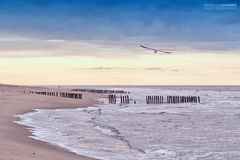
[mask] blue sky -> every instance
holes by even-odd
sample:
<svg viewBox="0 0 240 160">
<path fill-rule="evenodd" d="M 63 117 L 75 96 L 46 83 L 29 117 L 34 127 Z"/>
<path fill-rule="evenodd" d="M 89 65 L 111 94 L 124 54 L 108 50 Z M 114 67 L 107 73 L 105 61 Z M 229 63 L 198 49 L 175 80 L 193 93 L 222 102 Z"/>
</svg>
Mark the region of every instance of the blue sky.
<svg viewBox="0 0 240 160">
<path fill-rule="evenodd" d="M 89 43 L 95 43 L 107 46 L 116 46 L 131 49 L 137 45 L 142 43 L 152 46 L 168 48 L 183 49 L 206 51 L 218 51 L 239 50 L 240 32 L 240 9 L 227 11 L 223 10 L 219 11 L 215 10 L 204 10 L 204 4 L 234 3 L 239 5 L 239 1 L 233 0 L 229 1 L 205 0 L 114 0 L 42 0 L 38 1 L 34 0 L 0 0 L 0 34 L 4 37 L 22 37 L 37 40 L 55 40 L 78 41 Z M 38 44 L 33 44 L 33 48 L 42 46 Z M 18 49 L 24 49 L 23 45 L 18 47 L 14 45 Z"/>
<path fill-rule="evenodd" d="M 240 84 L 240 0 L 0 0 L 0 71 L 1 83 L 28 84 Z M 140 43 L 150 47 L 174 50 L 172 55 L 158 55 L 139 47 Z M 231 8 L 221 8 L 227 5 Z"/>
</svg>

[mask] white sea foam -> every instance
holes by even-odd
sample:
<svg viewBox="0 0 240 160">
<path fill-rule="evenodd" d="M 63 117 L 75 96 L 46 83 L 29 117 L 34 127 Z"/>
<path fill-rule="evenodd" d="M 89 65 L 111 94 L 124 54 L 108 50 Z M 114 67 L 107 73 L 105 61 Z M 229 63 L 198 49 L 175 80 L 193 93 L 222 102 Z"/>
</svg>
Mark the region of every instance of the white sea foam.
<svg viewBox="0 0 240 160">
<path fill-rule="evenodd" d="M 33 112 L 20 115 L 17 123 L 27 126 L 32 134 L 32 138 L 50 143 L 67 149 L 78 154 L 105 160 L 146 160 L 198 160 L 227 159 L 240 160 L 240 89 L 202 88 L 130 88 L 126 88 L 131 92 L 130 97 L 138 102 L 136 104 L 118 105 L 108 105 L 106 99 L 102 99 L 106 104 L 87 108 L 73 109 L 60 109 L 54 110 L 42 109 L 38 109 Z M 145 105 L 145 95 L 200 95 L 202 99 L 202 104 L 171 104 L 149 105 Z"/>
</svg>

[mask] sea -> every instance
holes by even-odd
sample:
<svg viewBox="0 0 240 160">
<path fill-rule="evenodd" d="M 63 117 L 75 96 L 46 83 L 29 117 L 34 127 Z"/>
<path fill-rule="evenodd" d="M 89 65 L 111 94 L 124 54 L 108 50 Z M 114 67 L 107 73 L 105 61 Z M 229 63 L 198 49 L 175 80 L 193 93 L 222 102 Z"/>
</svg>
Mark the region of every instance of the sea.
<svg viewBox="0 0 240 160">
<path fill-rule="evenodd" d="M 87 86 L 89 88 L 119 90 L 124 90 L 129 92 L 130 104 L 120 104 L 119 98 L 116 104 L 109 104 L 108 99 L 104 98 L 98 99 L 101 103 L 86 108 L 68 109 L 37 109 L 32 112 L 19 115 L 16 123 L 26 126 L 31 133 L 31 138 L 58 146 L 77 154 L 104 160 L 240 160 L 240 86 Z M 146 95 L 177 96 L 201 96 L 201 103 L 157 104 L 146 104 Z M 79 86 L 72 86 L 72 88 L 87 88 Z M 132 103 L 136 100 L 136 104 Z"/>
</svg>

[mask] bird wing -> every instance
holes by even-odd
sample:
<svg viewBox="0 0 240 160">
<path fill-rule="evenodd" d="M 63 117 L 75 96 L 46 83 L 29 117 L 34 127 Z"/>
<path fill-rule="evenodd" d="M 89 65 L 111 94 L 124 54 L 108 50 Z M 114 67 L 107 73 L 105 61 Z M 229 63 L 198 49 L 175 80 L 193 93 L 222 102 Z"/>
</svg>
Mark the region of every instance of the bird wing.
<svg viewBox="0 0 240 160">
<path fill-rule="evenodd" d="M 142 48 L 151 50 L 155 51 L 155 49 L 151 48 L 141 45 L 139 46 L 142 47 Z"/>
<path fill-rule="evenodd" d="M 154 51 L 155 53 L 160 52 L 168 54 L 171 54 L 173 52 L 169 51 L 162 50 L 150 48 L 142 45 L 139 46 L 142 47 L 142 48 Z"/>
<path fill-rule="evenodd" d="M 164 53 L 169 54 L 173 53 L 170 51 L 158 50 L 157 51 Z"/>
</svg>

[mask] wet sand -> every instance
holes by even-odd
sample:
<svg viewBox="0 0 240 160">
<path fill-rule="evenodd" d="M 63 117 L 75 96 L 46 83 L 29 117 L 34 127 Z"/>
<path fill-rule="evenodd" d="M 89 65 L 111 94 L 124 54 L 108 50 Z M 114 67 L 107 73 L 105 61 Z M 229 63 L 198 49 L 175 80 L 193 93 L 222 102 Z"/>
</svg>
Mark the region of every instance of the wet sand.
<svg viewBox="0 0 240 160">
<path fill-rule="evenodd" d="M 30 138 L 28 137 L 31 135 L 26 128 L 13 122 L 18 119 L 14 117 L 14 115 L 33 111 L 35 109 L 52 109 L 71 108 L 88 107 L 98 102 L 93 100 L 101 95 L 89 93 L 83 93 L 83 100 L 58 97 L 47 96 L 24 93 L 25 90 L 47 90 L 51 91 L 55 89 L 51 89 L 39 87 L 13 86 L 9 85 L 0 85 L 0 145 L 0 160 L 20 160 L 18 159 L 31 160 L 35 159 L 42 160 L 93 160 L 92 158 L 88 158 L 83 156 L 80 156 L 53 145 Z M 56 89 L 57 91 L 62 90 L 60 89 Z"/>
</svg>

